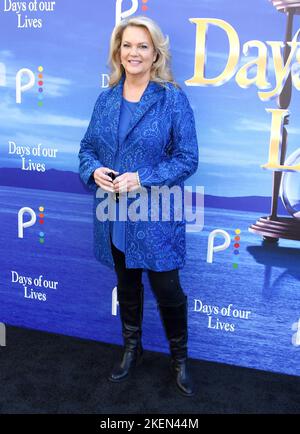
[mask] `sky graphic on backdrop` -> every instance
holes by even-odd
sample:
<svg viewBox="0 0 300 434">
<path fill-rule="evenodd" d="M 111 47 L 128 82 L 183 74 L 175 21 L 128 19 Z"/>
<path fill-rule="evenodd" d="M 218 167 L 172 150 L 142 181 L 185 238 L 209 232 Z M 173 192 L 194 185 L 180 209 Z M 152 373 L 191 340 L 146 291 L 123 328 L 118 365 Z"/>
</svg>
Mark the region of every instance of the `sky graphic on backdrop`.
<svg viewBox="0 0 300 434">
<path fill-rule="evenodd" d="M 44 21 L 42 29 L 17 29 L 15 13 L 3 13 L 3 1 L 1 0 L 0 17 L 0 62 L 6 67 L 6 84 L 0 83 L 0 167 L 20 167 L 20 159 L 15 159 L 8 155 L 8 141 L 12 140 L 18 145 L 35 146 L 39 143 L 60 149 L 58 158 L 47 163 L 47 168 L 78 171 L 78 153 L 80 141 L 87 127 L 96 98 L 101 91 L 102 74 L 108 74 L 107 59 L 110 35 L 115 23 L 115 1 L 111 0 L 62 0 L 57 0 L 54 13 L 40 14 Z M 236 2 L 236 7 L 228 6 L 228 0 L 186 0 L 172 2 L 165 0 L 149 0 L 147 15 L 157 21 L 165 34 L 169 36 L 174 76 L 187 94 L 195 113 L 199 145 L 200 164 L 197 172 L 185 183 L 203 185 L 207 194 L 226 196 L 271 195 L 272 173 L 261 168 L 268 158 L 271 115 L 266 112 L 266 108 L 276 108 L 276 100 L 263 102 L 258 98 L 256 85 L 246 89 L 240 88 L 233 77 L 229 82 L 217 87 L 186 86 L 184 82 L 193 76 L 196 26 L 190 22 L 189 18 L 217 18 L 227 21 L 238 33 L 241 45 L 240 66 L 257 56 L 257 49 L 251 49 L 248 57 L 242 54 L 242 45 L 249 40 L 284 40 L 286 17 L 277 11 L 268 0 L 259 0 Z M 208 34 L 206 76 L 213 77 L 219 75 L 226 65 L 228 49 L 227 36 L 222 30 L 209 27 Z M 40 64 L 44 69 L 44 107 L 37 107 L 37 87 L 24 93 L 22 105 L 15 103 L 15 75 L 18 70 L 25 67 L 35 71 Z M 299 105 L 299 91 L 293 87 L 289 133 L 288 155 L 300 146 Z M 269 82 L 275 83 L 272 59 L 270 55 L 269 64 Z M 296 16 L 293 35 L 300 26 L 300 18 Z M 131 3 L 123 1 L 123 9 L 128 9 Z M 143 13 L 140 7 L 136 15 Z"/>
</svg>

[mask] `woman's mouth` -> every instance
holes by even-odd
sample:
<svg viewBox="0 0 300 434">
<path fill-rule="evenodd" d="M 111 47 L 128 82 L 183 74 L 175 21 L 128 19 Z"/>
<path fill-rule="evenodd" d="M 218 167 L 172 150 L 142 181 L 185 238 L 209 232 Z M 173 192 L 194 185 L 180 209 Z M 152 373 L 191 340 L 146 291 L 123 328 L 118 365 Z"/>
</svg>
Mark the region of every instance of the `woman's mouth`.
<svg viewBox="0 0 300 434">
<path fill-rule="evenodd" d="M 138 65 L 142 62 L 141 61 L 129 60 L 129 63 L 133 65 Z"/>
</svg>

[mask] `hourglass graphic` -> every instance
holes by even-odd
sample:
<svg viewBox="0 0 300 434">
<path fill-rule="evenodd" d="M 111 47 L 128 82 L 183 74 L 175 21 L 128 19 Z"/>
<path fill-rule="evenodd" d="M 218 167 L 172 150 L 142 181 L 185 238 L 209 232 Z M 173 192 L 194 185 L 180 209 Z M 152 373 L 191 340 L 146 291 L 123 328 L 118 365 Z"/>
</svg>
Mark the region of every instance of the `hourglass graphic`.
<svg viewBox="0 0 300 434">
<path fill-rule="evenodd" d="M 273 176 L 273 185 L 271 211 L 270 216 L 262 217 L 249 227 L 250 232 L 261 235 L 265 241 L 277 243 L 280 238 L 295 240 L 300 240 L 300 173 L 289 171 L 274 171 Z M 291 49 L 287 43 L 292 40 L 293 24 L 294 15 L 300 15 L 300 1 L 288 0 L 270 0 L 278 11 L 286 13 L 287 17 L 287 23 L 284 50 L 284 63 L 288 59 Z M 280 165 L 291 165 L 300 164 L 300 148 L 293 153 L 286 159 L 287 143 L 288 134 L 287 129 L 289 114 L 284 117 L 282 129 L 282 138 L 280 154 Z M 287 109 L 291 101 L 292 91 L 292 79 L 290 73 L 279 97 L 277 103 L 279 109 Z M 278 209 L 278 200 L 280 196 L 284 205 L 291 217 L 283 217 L 277 215 Z"/>
</svg>

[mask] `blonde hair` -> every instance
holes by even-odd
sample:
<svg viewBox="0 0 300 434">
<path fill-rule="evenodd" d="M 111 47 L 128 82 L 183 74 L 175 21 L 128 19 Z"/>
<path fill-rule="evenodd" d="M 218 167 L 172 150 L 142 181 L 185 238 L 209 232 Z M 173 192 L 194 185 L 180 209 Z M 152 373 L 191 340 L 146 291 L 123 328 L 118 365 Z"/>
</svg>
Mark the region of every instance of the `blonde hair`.
<svg viewBox="0 0 300 434">
<path fill-rule="evenodd" d="M 151 19 L 145 16 L 136 16 L 122 21 L 116 25 L 112 33 L 110 43 L 110 49 L 108 61 L 111 71 L 109 78 L 109 86 L 111 87 L 117 84 L 120 80 L 124 72 L 124 68 L 120 61 L 120 49 L 124 30 L 129 26 L 133 26 L 142 27 L 149 31 L 157 57 L 152 66 L 150 73 L 150 80 L 154 81 L 164 86 L 165 81 L 171 83 L 178 87 L 180 86 L 175 82 L 169 65 L 170 65 L 171 56 L 169 50 L 169 36 L 165 37 L 157 24 Z"/>
</svg>

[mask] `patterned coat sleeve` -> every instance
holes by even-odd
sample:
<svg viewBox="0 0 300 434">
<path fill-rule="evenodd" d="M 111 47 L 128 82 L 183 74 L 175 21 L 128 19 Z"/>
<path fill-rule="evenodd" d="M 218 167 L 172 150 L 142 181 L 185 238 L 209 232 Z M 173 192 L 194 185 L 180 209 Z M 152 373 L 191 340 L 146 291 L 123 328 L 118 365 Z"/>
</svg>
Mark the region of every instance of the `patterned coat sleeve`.
<svg viewBox="0 0 300 434">
<path fill-rule="evenodd" d="M 176 94 L 174 104 L 172 124 L 172 147 L 170 151 L 170 155 L 163 157 L 159 163 L 153 166 L 149 165 L 138 169 L 139 178 L 142 186 L 146 187 L 166 185 L 171 186 L 182 182 L 192 175 L 197 170 L 198 164 L 198 145 L 195 124 L 194 114 L 187 97 L 183 91 L 179 90 Z"/>
<path fill-rule="evenodd" d="M 89 125 L 85 134 L 80 144 L 80 150 L 78 156 L 80 161 L 79 168 L 79 173 L 80 177 L 85 184 L 91 189 L 95 191 L 97 189 L 97 185 L 94 180 L 93 176 L 93 172 L 100 167 L 104 165 L 99 161 L 95 147 L 96 143 L 95 138 L 95 133 L 96 125 L 100 103 L 101 93 L 95 104 L 91 119 Z"/>
</svg>

